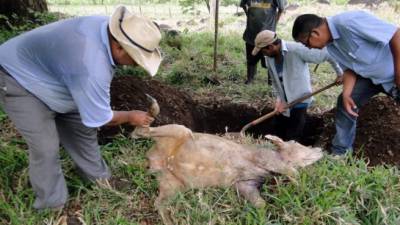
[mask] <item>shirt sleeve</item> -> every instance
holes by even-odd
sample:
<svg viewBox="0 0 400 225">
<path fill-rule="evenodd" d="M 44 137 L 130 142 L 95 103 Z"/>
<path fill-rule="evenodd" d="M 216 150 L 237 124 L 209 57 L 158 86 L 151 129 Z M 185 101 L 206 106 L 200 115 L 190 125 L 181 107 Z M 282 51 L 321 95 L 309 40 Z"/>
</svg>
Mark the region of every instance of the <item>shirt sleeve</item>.
<svg viewBox="0 0 400 225">
<path fill-rule="evenodd" d="M 329 63 L 335 72 L 337 76 L 341 76 L 343 75 L 343 71 L 340 65 L 328 54 L 326 61 Z"/>
<path fill-rule="evenodd" d="M 71 85 L 70 90 L 75 103 L 76 104 L 84 125 L 90 127 L 99 127 L 107 123 L 111 120 L 113 116 L 113 112 L 110 105 L 110 87 L 111 79 L 107 78 L 111 76 L 108 71 L 100 71 L 100 69 L 95 69 L 98 70 L 96 74 L 90 72 L 87 74 L 81 74 L 76 76 L 82 76 L 76 81 Z"/>
<path fill-rule="evenodd" d="M 337 25 L 343 29 L 349 29 L 352 33 L 360 38 L 367 40 L 367 41 L 381 43 L 385 45 L 389 43 L 397 29 L 398 28 L 394 25 L 384 21 L 378 18 L 373 15 L 363 11 L 354 12 L 354 15 L 348 18 L 344 17 Z"/>
<path fill-rule="evenodd" d="M 110 104 L 110 88 L 113 75 L 113 69 L 107 55 L 99 49 L 99 46 L 91 43 L 89 43 L 84 51 L 82 63 L 75 65 L 71 65 L 73 73 L 70 74 L 65 82 L 78 109 L 84 125 L 90 127 L 99 127 L 111 121 L 113 114 Z"/>
<path fill-rule="evenodd" d="M 304 62 L 309 63 L 313 63 L 318 64 L 323 62 L 326 61 L 329 55 L 326 48 L 322 49 L 323 50 L 317 49 L 312 49 L 308 48 L 301 44 L 297 44 L 295 50 L 294 50 L 296 53 Z"/>
<path fill-rule="evenodd" d="M 298 56 L 302 58 L 304 62 L 318 64 L 327 61 L 331 66 L 334 70 L 337 75 L 338 76 L 339 76 L 343 75 L 343 71 L 341 67 L 330 55 L 327 50 L 327 48 L 319 49 L 310 49 L 302 45 L 297 49 L 297 52 Z"/>
</svg>

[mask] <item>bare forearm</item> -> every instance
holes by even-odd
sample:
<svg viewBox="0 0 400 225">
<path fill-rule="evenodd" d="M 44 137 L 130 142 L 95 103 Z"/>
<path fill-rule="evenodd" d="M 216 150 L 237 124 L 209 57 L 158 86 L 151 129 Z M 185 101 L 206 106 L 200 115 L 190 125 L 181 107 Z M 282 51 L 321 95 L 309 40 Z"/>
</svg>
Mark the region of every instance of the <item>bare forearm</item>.
<svg viewBox="0 0 400 225">
<path fill-rule="evenodd" d="M 106 126 L 114 126 L 119 125 L 125 123 L 129 121 L 129 111 L 113 111 L 113 117 L 111 121 L 106 124 Z"/>
<path fill-rule="evenodd" d="M 390 46 L 393 58 L 394 68 L 395 82 L 397 87 L 400 87 L 400 30 L 399 28 L 393 36 L 390 42 Z"/>
<path fill-rule="evenodd" d="M 343 96 L 351 96 L 352 91 L 356 82 L 356 74 L 351 70 L 345 70 L 343 74 Z"/>
</svg>

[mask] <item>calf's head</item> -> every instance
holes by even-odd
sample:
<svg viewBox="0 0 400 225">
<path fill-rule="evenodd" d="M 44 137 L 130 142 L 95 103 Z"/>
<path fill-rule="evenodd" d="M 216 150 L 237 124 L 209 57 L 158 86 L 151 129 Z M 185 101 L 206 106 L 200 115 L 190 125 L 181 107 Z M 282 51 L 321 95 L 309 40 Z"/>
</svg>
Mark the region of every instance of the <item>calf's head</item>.
<svg viewBox="0 0 400 225">
<path fill-rule="evenodd" d="M 265 137 L 270 140 L 275 144 L 278 148 L 279 153 L 283 161 L 289 165 L 295 168 L 304 167 L 313 163 L 317 161 L 323 157 L 322 149 L 317 147 L 314 148 L 305 146 L 301 144 L 294 141 L 285 142 L 278 137 L 270 135 L 266 135 Z"/>
</svg>

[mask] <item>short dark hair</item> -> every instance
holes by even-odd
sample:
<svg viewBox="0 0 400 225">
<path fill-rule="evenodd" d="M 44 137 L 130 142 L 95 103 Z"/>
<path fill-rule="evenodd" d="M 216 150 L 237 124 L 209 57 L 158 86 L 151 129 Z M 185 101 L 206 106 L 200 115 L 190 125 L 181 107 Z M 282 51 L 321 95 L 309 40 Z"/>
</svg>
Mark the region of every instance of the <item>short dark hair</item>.
<svg viewBox="0 0 400 225">
<path fill-rule="evenodd" d="M 324 20 L 325 19 L 314 14 L 304 14 L 297 17 L 294 23 L 292 31 L 292 36 L 294 40 L 298 39 L 300 35 L 307 34 L 308 34 L 315 28 L 316 28 L 322 24 Z"/>
<path fill-rule="evenodd" d="M 276 45 L 281 44 L 281 39 L 279 38 L 277 39 L 271 44 Z"/>
</svg>

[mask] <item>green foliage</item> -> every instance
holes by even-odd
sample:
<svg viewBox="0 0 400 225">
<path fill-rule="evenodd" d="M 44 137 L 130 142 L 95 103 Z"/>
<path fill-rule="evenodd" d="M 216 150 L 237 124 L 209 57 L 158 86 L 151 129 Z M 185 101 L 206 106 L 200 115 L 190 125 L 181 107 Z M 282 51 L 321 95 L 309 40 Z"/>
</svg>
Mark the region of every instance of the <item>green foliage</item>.
<svg viewBox="0 0 400 225">
<path fill-rule="evenodd" d="M 196 14 L 196 5 L 200 4 L 201 3 L 205 3 L 206 0 L 179 0 L 178 2 L 182 9 L 182 12 L 185 14 Z"/>
<path fill-rule="evenodd" d="M 233 5 L 238 6 L 239 6 L 240 2 L 240 0 L 220 0 L 220 5 L 225 6 Z"/>
<path fill-rule="evenodd" d="M 210 188 L 203 190 L 191 190 L 178 194 L 171 200 L 169 208 L 177 224 L 338 224 L 399 224 L 400 212 L 400 173 L 396 167 L 382 166 L 371 168 L 362 160 L 350 158 L 335 160 L 327 156 L 321 161 L 301 171 L 293 182 L 282 176 L 271 177 L 262 188 L 262 195 L 268 203 L 264 209 L 256 209 L 230 188 Z M 133 140 L 118 136 L 113 142 L 101 146 L 101 151 L 113 174 L 113 183 L 117 190 L 103 190 L 81 178 L 68 155 L 61 149 L 61 160 L 70 193 L 69 205 L 72 209 L 75 204 L 82 208 L 83 218 L 87 224 L 161 224 L 160 218 L 153 206 L 157 193 L 157 184 L 154 174 L 150 174 L 146 169 L 145 154 L 153 143 L 147 139 Z M 243 101 L 247 102 L 264 101 L 266 96 L 270 95 L 272 89 L 266 84 L 266 70 L 260 68 L 254 84 L 246 86 L 242 84 L 245 77 L 245 57 L 244 44 L 240 33 L 223 33 L 218 39 L 218 68 L 216 72 L 212 71 L 214 37 L 212 33 L 184 33 L 177 37 L 165 37 L 162 42 L 162 48 L 164 60 L 156 79 L 160 79 L 185 90 L 195 92 L 197 96 L 224 96 L 232 101 Z M 32 209 L 34 195 L 28 181 L 28 158 L 27 147 L 22 139 L 16 135 L 8 138 L 0 135 L 0 224 L 42 224 L 57 220 L 59 214 L 49 211 L 37 211 Z M 335 77 L 327 64 L 321 64 L 317 72 L 313 72 L 313 84 L 315 88 L 321 87 L 332 81 Z M 315 107 L 332 108 L 340 87 L 316 96 Z M 37 26 L 36 22 L 31 21 L 23 25 L 0 31 L 0 42 Z M 120 67 L 117 71 L 117 75 L 124 74 L 147 76 L 142 69 L 130 67 Z M 290 38 L 290 23 L 280 25 L 280 33 L 286 40 Z M 205 79 L 212 76 L 218 77 L 222 84 L 218 86 L 212 85 Z M 86 1 L 70 0 L 49 0 L 53 4 L 57 2 L 69 2 L 69 4 L 80 4 Z M 43 24 L 53 21 L 52 14 L 43 14 Z M 0 127 L 7 122 L 5 113 L 0 110 Z M 104 4 L 113 4 L 118 1 L 104 0 Z M 335 4 L 341 4 L 346 1 L 335 0 Z M 222 25 L 231 23 L 223 20 Z M 308 1 L 300 0 L 300 4 Z M 91 5 L 92 0 L 86 0 Z"/>
<path fill-rule="evenodd" d="M 52 22 L 56 21 L 60 19 L 59 15 L 56 13 L 47 13 L 33 12 L 32 10 L 30 18 L 20 18 L 15 14 L 12 15 L 12 18 L 9 18 L 4 15 L 0 15 L 0 20 L 2 24 L 6 24 L 6 27 L 0 27 L 0 44 L 9 39 L 21 33 Z M 18 23 L 14 23 L 13 21 L 18 21 Z"/>
<path fill-rule="evenodd" d="M 7 117 L 7 116 L 1 107 L 0 105 L 0 123 L 4 121 Z"/>
<path fill-rule="evenodd" d="M 202 190 L 197 189 L 178 194 L 171 199 L 168 207 L 174 219 L 175 224 L 206 224 L 210 223 L 223 224 L 333 224 L 397 224 L 400 217 L 400 174 L 398 168 L 381 166 L 370 168 L 365 162 L 350 157 L 338 160 L 326 156 L 322 161 L 301 171 L 293 182 L 282 176 L 270 177 L 262 188 L 262 195 L 268 202 L 265 208 L 259 209 L 254 208 L 231 188 L 209 188 Z M 117 191 L 101 189 L 83 180 L 77 174 L 69 157 L 63 152 L 61 159 L 71 196 L 69 204 L 80 205 L 84 219 L 87 224 L 134 224 L 149 220 L 160 222 L 158 216 L 152 207 L 157 191 L 157 184 L 153 176 L 145 170 L 145 153 L 153 143 L 147 139 L 132 140 L 121 137 L 102 147 L 102 153 L 114 174 L 114 183 L 118 185 Z M 1 141 L 0 162 L 2 169 L 0 173 L 0 224 L 41 224 L 43 220 L 57 219 L 57 214 L 50 211 L 38 212 L 32 209 L 34 195 L 28 183 L 27 162 L 27 153 L 21 144 Z"/>
</svg>

